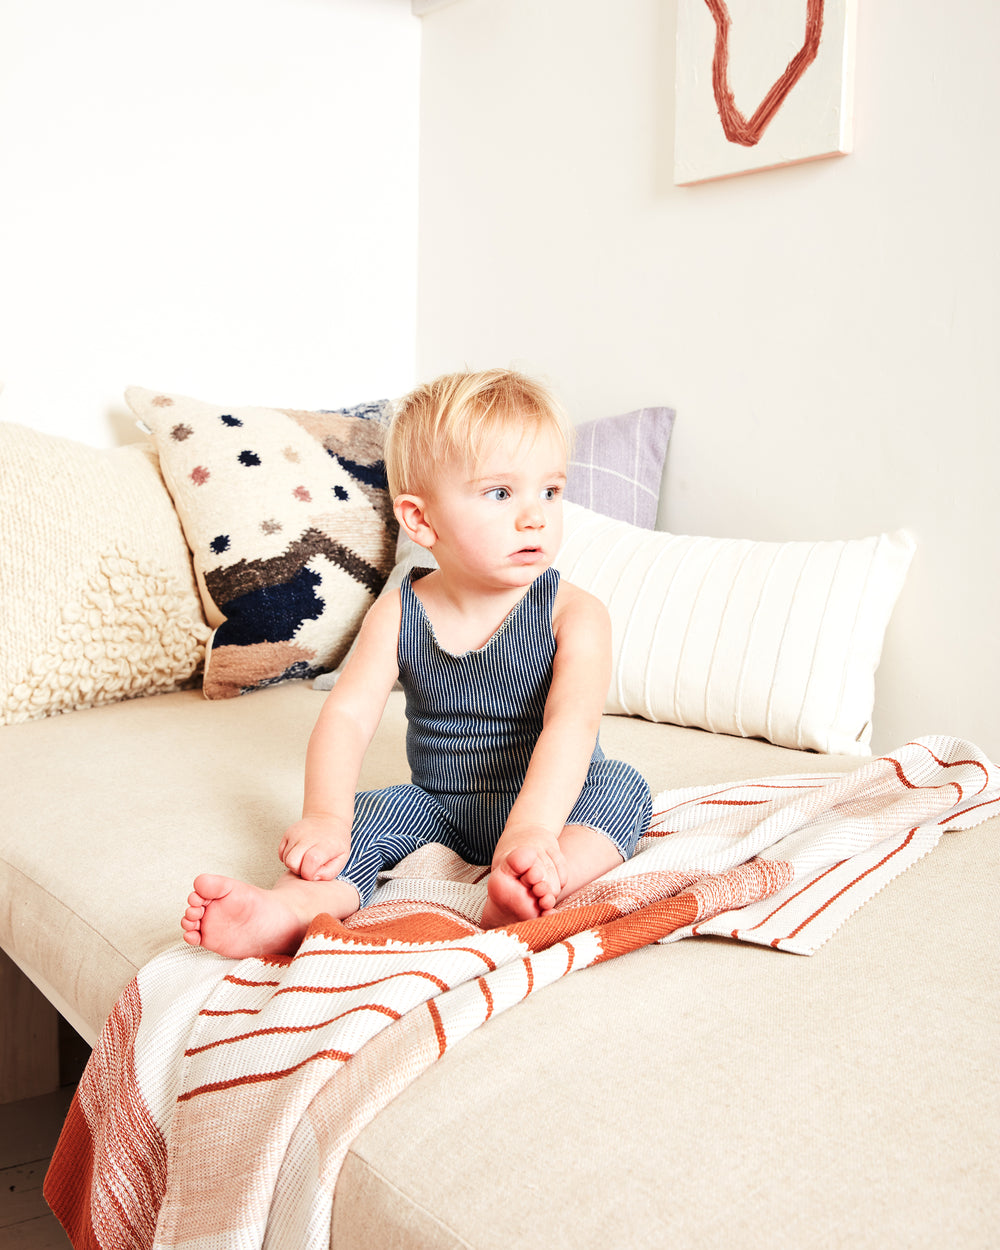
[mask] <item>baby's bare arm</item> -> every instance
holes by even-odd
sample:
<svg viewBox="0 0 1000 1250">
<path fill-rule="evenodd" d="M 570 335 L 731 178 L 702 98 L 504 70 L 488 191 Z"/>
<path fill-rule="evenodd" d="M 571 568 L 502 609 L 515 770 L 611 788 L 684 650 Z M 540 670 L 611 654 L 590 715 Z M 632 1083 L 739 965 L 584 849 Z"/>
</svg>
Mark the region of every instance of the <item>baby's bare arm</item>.
<svg viewBox="0 0 1000 1250">
<path fill-rule="evenodd" d="M 286 830 L 279 847 L 279 855 L 286 868 L 308 880 L 332 880 L 342 869 L 350 851 L 355 792 L 363 758 L 380 720 L 391 688 L 398 675 L 397 649 L 400 613 L 399 594 L 376 601 L 364 620 L 354 654 L 324 702 L 307 748 L 302 818 Z"/>
<path fill-rule="evenodd" d="M 610 677 L 611 665 L 611 635 L 609 614 L 599 600 L 567 583 L 562 583 L 552 618 L 556 647 L 552 681 L 545 709 L 544 722 L 519 796 L 513 807 L 494 854 L 494 866 L 516 846 L 532 845 L 551 861 L 560 886 L 566 883 L 565 858 L 558 842 L 571 810 L 582 789 L 596 741 Z"/>
</svg>

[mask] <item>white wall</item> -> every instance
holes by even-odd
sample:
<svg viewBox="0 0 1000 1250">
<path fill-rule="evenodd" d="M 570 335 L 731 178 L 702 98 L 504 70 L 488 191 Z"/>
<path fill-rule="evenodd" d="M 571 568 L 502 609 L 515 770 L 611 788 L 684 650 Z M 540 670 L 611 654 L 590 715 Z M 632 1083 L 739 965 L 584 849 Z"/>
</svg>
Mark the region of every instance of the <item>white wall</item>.
<svg viewBox="0 0 1000 1250">
<path fill-rule="evenodd" d="M 988 0 L 943 7 L 937 0 L 890 0 L 860 4 L 855 152 L 847 157 L 685 189 L 672 185 L 675 1 L 660 0 L 463 0 L 423 19 L 418 373 L 425 377 L 453 367 L 514 364 L 549 378 L 581 420 L 646 404 L 677 406 L 660 525 L 678 532 L 774 539 L 859 536 L 903 525 L 913 530 L 920 548 L 890 630 L 879 674 L 874 746 L 885 750 L 921 733 L 965 735 L 1000 759 L 1000 507 L 996 482 L 1000 454 L 1000 300 L 1000 172 L 997 165 L 999 6 Z"/>
<path fill-rule="evenodd" d="M 850 157 L 693 188 L 672 186 L 675 0 L 459 0 L 416 20 L 404 0 L 0 0 L 0 417 L 105 445 L 133 436 L 120 394 L 130 382 L 223 400 L 327 407 L 404 390 L 413 379 L 459 365 L 514 363 L 550 378 L 580 419 L 656 402 L 678 407 L 660 524 L 677 531 L 773 538 L 858 535 L 905 524 L 921 546 L 891 629 L 880 674 L 874 745 L 883 749 L 922 732 L 958 732 L 1000 757 L 1000 576 L 998 301 L 1000 178 L 994 158 L 1000 91 L 992 60 L 1000 39 L 1000 9 L 985 0 L 860 3 L 856 150 Z M 422 81 L 420 291 L 415 293 L 418 73 Z"/>
<path fill-rule="evenodd" d="M 415 345 L 417 137 L 420 22 L 402 0 L 0 0 L 0 383 L 0 417 L 103 445 L 134 436 L 120 394 L 130 382 L 227 402 L 331 407 L 399 392 L 412 385 Z"/>
</svg>

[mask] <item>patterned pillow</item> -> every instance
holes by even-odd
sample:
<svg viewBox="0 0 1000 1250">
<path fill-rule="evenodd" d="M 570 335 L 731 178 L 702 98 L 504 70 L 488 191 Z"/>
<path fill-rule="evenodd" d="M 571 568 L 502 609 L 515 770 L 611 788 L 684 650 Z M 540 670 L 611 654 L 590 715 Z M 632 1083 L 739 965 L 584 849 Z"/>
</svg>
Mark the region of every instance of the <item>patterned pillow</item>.
<svg viewBox="0 0 1000 1250">
<path fill-rule="evenodd" d="M 139 696 L 172 691 L 194 682 L 202 663 L 209 631 L 202 614 L 189 553 L 172 502 L 159 473 L 155 451 L 149 443 L 102 450 L 14 424 L 0 424 L 0 594 L 4 639 L 0 649 L 0 724 L 12 724 Z"/>
<path fill-rule="evenodd" d="M 615 666 L 605 711 L 748 737 L 761 737 L 781 746 L 863 756 L 870 753 L 875 675 L 887 626 L 913 554 L 914 542 L 904 531 L 856 540 L 782 543 L 686 536 L 646 531 L 567 503 L 564 543 L 555 563 L 564 577 L 600 598 L 610 608 Z"/>
<path fill-rule="evenodd" d="M 567 500 L 616 519 L 649 529 L 655 528 L 665 456 L 675 414 L 671 408 L 653 407 L 585 423 L 576 427 L 573 451 L 569 464 L 566 491 Z"/>
<path fill-rule="evenodd" d="M 162 470 L 190 546 L 206 615 L 214 630 L 206 660 L 204 692 L 209 699 L 230 697 L 289 678 L 307 678 L 335 667 L 347 650 L 364 615 L 392 568 L 397 531 L 386 484 L 382 452 L 389 402 L 333 412 L 311 412 L 258 407 L 227 407 L 131 386 L 125 393 L 129 407 L 155 440 Z"/>
</svg>

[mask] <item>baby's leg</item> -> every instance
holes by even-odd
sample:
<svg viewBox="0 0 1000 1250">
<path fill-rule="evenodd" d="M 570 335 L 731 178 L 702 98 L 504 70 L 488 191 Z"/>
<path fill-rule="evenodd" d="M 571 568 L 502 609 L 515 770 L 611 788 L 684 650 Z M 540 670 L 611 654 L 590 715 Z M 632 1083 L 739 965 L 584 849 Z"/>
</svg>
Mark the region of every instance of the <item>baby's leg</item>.
<svg viewBox="0 0 1000 1250">
<path fill-rule="evenodd" d="M 184 940 L 192 945 L 201 945 L 221 955 L 236 958 L 293 954 L 298 948 L 312 919 L 322 912 L 343 920 L 359 908 L 359 891 L 347 881 L 313 882 L 287 872 L 271 889 L 263 889 L 228 877 L 204 874 L 196 878 L 181 925 L 184 930 Z"/>
<path fill-rule="evenodd" d="M 543 915 L 564 898 L 623 862 L 623 856 L 615 844 L 602 832 L 586 825 L 568 825 L 558 839 L 565 860 L 566 878 L 564 885 L 559 883 L 541 855 L 531 847 L 516 847 L 492 872 L 488 881 L 488 899 L 482 916 L 482 928 L 491 928 Z"/>
<path fill-rule="evenodd" d="M 232 878 L 207 874 L 197 877 L 183 918 L 184 940 L 230 957 L 295 953 L 312 919 L 322 912 L 343 920 L 371 898 L 379 871 L 396 863 L 427 840 L 437 811 L 424 793 L 411 785 L 401 785 L 378 791 L 360 792 L 356 797 L 351 853 L 338 879 L 331 881 L 310 881 L 288 871 L 269 891 Z"/>
</svg>

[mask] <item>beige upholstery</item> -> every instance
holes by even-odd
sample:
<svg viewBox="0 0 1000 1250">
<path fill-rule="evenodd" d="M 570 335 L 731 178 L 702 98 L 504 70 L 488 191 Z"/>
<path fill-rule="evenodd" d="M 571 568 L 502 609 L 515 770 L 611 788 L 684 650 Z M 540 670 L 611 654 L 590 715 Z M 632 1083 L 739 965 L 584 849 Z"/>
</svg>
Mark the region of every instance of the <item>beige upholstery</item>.
<svg viewBox="0 0 1000 1250">
<path fill-rule="evenodd" d="M 357 1138 L 340 1180 L 333 1224 L 337 1250 L 386 1245 L 502 1250 L 511 1246 L 800 1250 L 804 1247 L 991 1247 L 999 1227 L 1000 1090 L 996 1075 L 999 927 L 993 895 L 1000 865 L 1000 828 L 953 835 L 860 912 L 811 959 L 709 939 L 650 947 L 569 978 L 478 1030 L 414 1083 Z"/>
<path fill-rule="evenodd" d="M 6 899 L 0 939 L 14 960 L 73 1005 L 77 1025 L 92 1042 L 119 993 L 141 965 L 180 936 L 179 918 L 194 875 L 200 871 L 224 872 L 267 886 L 281 870 L 276 851 L 281 831 L 300 813 L 305 746 L 323 697 L 306 683 L 288 683 L 215 705 L 195 690 L 120 703 L 10 728 L 0 739 L 3 774 L 18 782 L 6 789 L 2 841 L 3 867 L 15 883 Z M 752 742 L 617 717 L 606 718 L 603 739 L 609 752 L 640 762 L 654 790 L 720 778 L 816 768 L 817 757 Z M 402 694 L 395 693 L 360 778 L 363 789 L 407 780 Z"/>
<path fill-rule="evenodd" d="M 997 1080 L 1000 923 L 994 901 L 1000 860 L 1000 820 L 953 835 L 865 907 L 812 959 L 705 938 L 647 949 L 572 975 L 480 1028 L 410 1086 L 356 1140 L 337 1186 L 333 1225 L 336 1249 L 695 1247 L 699 1248 L 993 1246 L 1000 1223 L 1000 1085 Z M 143 962 L 179 938 L 178 918 L 195 872 L 216 869 L 267 884 L 278 873 L 277 835 L 299 810 L 305 744 L 323 696 L 299 682 L 210 703 L 195 690 L 147 698 L 0 729 L 4 808 L 0 831 L 0 943 L 93 1039 L 120 990 Z M 860 762 L 624 718 L 606 718 L 601 738 L 608 753 L 631 759 L 655 789 L 786 772 L 851 768 Z M 401 695 L 395 694 L 361 780 L 372 786 L 406 779 Z"/>
</svg>

